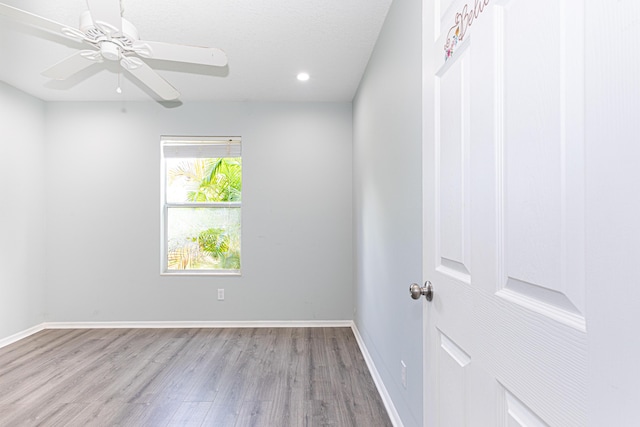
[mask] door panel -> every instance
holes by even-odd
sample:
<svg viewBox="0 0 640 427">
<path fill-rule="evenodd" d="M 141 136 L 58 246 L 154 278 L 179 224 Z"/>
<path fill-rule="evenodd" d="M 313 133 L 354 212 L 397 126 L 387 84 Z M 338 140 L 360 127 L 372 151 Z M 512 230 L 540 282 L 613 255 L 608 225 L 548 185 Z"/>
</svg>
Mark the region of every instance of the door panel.
<svg viewBox="0 0 640 427">
<path fill-rule="evenodd" d="M 436 185 L 439 209 L 438 221 L 438 270 L 467 283 L 470 282 L 469 262 L 470 258 L 469 193 L 468 173 L 469 167 L 469 117 L 466 99 L 469 95 L 468 90 L 469 75 L 467 66 L 468 58 L 461 51 L 458 56 L 439 72 L 436 85 L 439 96 L 435 113 L 439 118 L 436 129 L 437 138 L 438 162 L 436 169 L 439 173 L 439 181 Z"/>
<path fill-rule="evenodd" d="M 548 425 L 530 410 L 530 409 L 514 396 L 506 390 L 503 390 L 503 393 L 506 423 L 506 427 L 545 427 Z"/>
<path fill-rule="evenodd" d="M 424 61 L 434 92 L 425 89 L 425 111 L 434 116 L 425 120 L 425 134 L 424 229 L 424 278 L 433 282 L 436 294 L 432 303 L 425 303 L 425 368 L 426 424 L 444 426 L 578 426 L 586 424 L 586 328 L 584 264 L 584 141 L 583 98 L 584 55 L 583 2 L 575 0 L 542 0 L 535 2 L 487 0 L 449 2 L 426 0 L 424 5 L 441 16 L 434 24 L 438 33 L 434 44 L 429 30 L 424 31 L 425 43 L 432 43 L 425 53 L 436 59 Z"/>
<path fill-rule="evenodd" d="M 575 26 L 570 21 L 580 17 L 579 8 L 572 8 L 570 19 L 565 15 L 566 1 L 547 1 L 531 3 L 511 1 L 496 6 L 497 46 L 501 47 L 498 51 L 496 64 L 500 96 L 496 100 L 498 112 L 503 116 L 502 125 L 497 131 L 499 142 L 498 169 L 503 178 L 498 197 L 502 212 L 499 228 L 503 246 L 499 269 L 503 297 L 584 331 L 584 258 L 582 248 L 584 244 L 584 171 L 582 102 L 582 85 L 575 87 L 575 80 L 580 81 L 580 73 L 575 73 L 574 58 L 582 56 L 583 47 L 579 32 L 571 31 Z M 547 23 L 539 26 L 540 18 Z M 572 45 L 569 54 L 566 45 Z"/>
<path fill-rule="evenodd" d="M 455 426 L 465 426 L 468 415 L 464 411 L 460 411 L 460 408 L 467 406 L 468 392 L 466 385 L 469 381 L 469 374 L 471 359 L 468 354 L 442 332 L 439 332 L 440 340 L 440 350 L 438 354 L 439 365 L 438 386 L 438 391 L 442 404 L 438 419 L 440 425 Z"/>
</svg>

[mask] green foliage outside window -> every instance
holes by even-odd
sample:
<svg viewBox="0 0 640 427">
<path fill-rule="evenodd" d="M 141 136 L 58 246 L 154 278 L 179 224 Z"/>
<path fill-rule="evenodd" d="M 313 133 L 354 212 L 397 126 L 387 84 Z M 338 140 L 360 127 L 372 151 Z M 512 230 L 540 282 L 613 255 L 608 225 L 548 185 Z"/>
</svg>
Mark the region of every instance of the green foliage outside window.
<svg viewBox="0 0 640 427">
<path fill-rule="evenodd" d="M 241 158 L 216 158 L 178 159 L 167 163 L 168 195 L 171 202 L 208 203 L 222 203 L 222 207 L 184 208 L 172 208 L 170 212 L 168 264 L 168 269 L 215 269 L 240 270 L 240 238 L 239 207 L 224 207 L 224 202 L 240 202 L 242 190 L 242 169 Z"/>
</svg>

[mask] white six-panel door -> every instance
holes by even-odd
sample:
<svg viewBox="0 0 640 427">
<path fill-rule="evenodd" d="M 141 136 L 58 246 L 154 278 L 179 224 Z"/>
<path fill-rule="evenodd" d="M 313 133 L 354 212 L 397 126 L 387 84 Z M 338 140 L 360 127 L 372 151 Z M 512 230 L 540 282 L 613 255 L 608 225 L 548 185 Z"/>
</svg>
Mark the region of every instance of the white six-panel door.
<svg viewBox="0 0 640 427">
<path fill-rule="evenodd" d="M 576 0 L 424 0 L 425 42 L 424 141 L 424 275 L 436 288 L 433 302 L 425 303 L 425 424 L 432 426 L 578 426 L 586 424 L 586 389 L 587 339 L 585 302 L 584 133 L 584 2 Z"/>
</svg>

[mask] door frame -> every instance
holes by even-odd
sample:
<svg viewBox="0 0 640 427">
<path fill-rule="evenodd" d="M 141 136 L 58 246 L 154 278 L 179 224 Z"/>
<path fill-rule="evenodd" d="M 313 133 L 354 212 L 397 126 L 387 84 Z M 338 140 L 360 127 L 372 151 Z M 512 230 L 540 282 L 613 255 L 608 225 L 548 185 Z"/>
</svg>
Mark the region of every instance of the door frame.
<svg viewBox="0 0 640 427">
<path fill-rule="evenodd" d="M 426 221 L 427 215 L 434 215 L 433 202 L 435 195 L 434 188 L 430 185 L 435 179 L 434 163 L 435 135 L 433 131 L 435 127 L 435 92 L 434 77 L 435 73 L 434 52 L 434 43 L 437 36 L 437 31 L 439 16 L 436 9 L 437 0 L 422 0 L 422 7 L 422 150 L 422 208 L 423 212 L 422 237 L 423 242 L 422 265 L 422 277 L 426 281 L 434 267 L 427 263 L 433 260 L 433 248 L 427 248 L 426 242 L 432 241 L 435 230 L 429 229 L 429 224 L 434 224 L 434 220 Z M 429 355 L 435 354 L 429 333 L 429 325 L 431 320 L 429 304 L 425 299 L 421 299 L 423 306 L 422 345 L 423 357 L 423 426 L 435 426 L 437 413 L 435 409 L 435 383 L 433 374 L 430 370 Z M 437 303 L 438 297 L 437 283 L 433 299 L 432 303 Z"/>
</svg>

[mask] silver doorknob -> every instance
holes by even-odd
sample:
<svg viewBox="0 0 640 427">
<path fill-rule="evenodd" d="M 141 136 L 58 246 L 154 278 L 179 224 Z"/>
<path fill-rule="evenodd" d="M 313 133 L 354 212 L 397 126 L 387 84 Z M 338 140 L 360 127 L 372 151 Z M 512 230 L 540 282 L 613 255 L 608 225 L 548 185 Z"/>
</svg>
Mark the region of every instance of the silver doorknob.
<svg viewBox="0 0 640 427">
<path fill-rule="evenodd" d="M 412 298 L 416 300 L 420 298 L 423 294 L 428 301 L 432 301 L 433 297 L 433 287 L 430 281 L 426 281 L 423 287 L 415 283 L 410 286 L 410 294 Z"/>
</svg>

